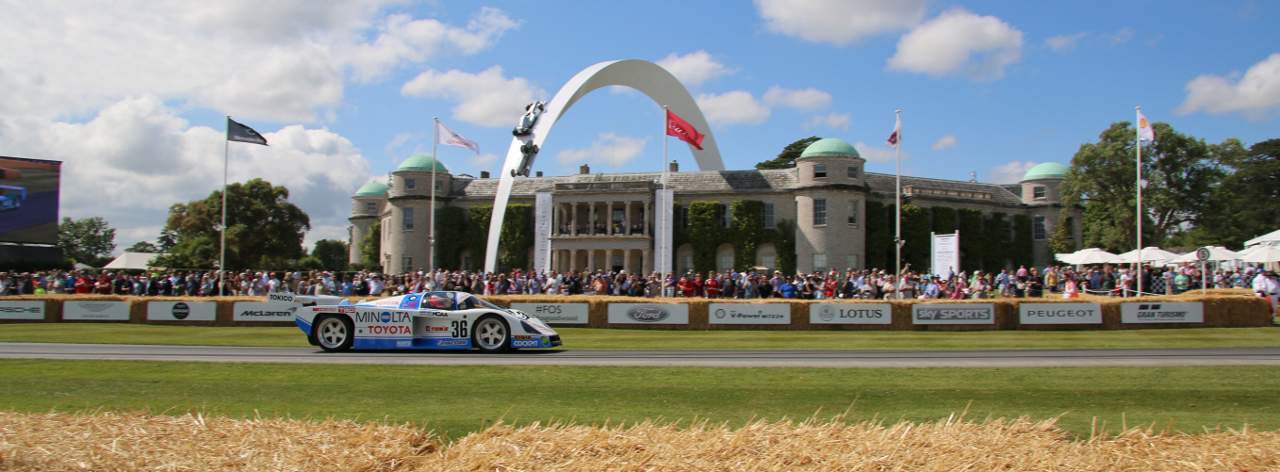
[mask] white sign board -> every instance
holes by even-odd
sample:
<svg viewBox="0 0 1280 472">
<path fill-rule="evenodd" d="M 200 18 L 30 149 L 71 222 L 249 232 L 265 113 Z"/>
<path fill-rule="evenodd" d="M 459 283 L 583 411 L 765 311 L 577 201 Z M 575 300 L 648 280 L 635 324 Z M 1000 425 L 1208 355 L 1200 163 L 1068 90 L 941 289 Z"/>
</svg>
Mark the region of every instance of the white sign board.
<svg viewBox="0 0 1280 472">
<path fill-rule="evenodd" d="M 45 317 L 44 307 L 45 301 L 5 301 L 0 301 L 0 320 L 43 320 Z"/>
<path fill-rule="evenodd" d="M 761 304 L 739 303 L 711 303 L 708 308 L 709 324 L 791 324 L 790 304 Z"/>
<path fill-rule="evenodd" d="M 176 301 L 148 301 L 147 306 L 146 320 L 151 321 L 216 321 L 216 302 Z"/>
<path fill-rule="evenodd" d="M 522 311 L 530 316 L 535 317 L 549 324 L 589 324 L 588 304 L 584 303 L 512 303 L 511 308 Z"/>
<path fill-rule="evenodd" d="M 84 321 L 92 320 L 125 321 L 130 320 L 129 303 L 122 301 L 65 301 L 63 305 L 63 320 Z"/>
<path fill-rule="evenodd" d="M 1204 323 L 1203 303 L 1194 302 L 1131 302 L 1121 304 L 1121 322 L 1127 324 L 1150 323 Z"/>
<path fill-rule="evenodd" d="M 671 324 L 684 325 L 688 324 L 688 305 L 682 304 L 617 303 L 611 303 L 608 307 L 608 323 L 613 324 Z"/>
<path fill-rule="evenodd" d="M 295 318 L 295 311 L 301 307 L 296 304 L 269 303 L 261 302 L 235 302 L 233 306 L 233 321 L 240 322 L 293 322 Z"/>
<path fill-rule="evenodd" d="M 951 234 L 932 234 L 931 249 L 931 270 L 933 274 L 946 277 L 959 270 L 959 231 Z"/>
<path fill-rule="evenodd" d="M 1102 314 L 1100 305 L 1095 303 L 1020 303 L 1019 308 L 1019 323 L 1024 325 L 1045 324 L 1102 324 Z"/>
<path fill-rule="evenodd" d="M 887 325 L 892 323 L 892 308 L 890 304 L 872 303 L 846 303 L 842 304 L 826 303 L 809 305 L 809 324 L 880 324 Z"/>
<path fill-rule="evenodd" d="M 655 248 L 653 256 L 655 260 L 653 266 L 658 273 L 664 275 L 673 271 L 671 266 L 673 258 L 672 248 L 673 228 L 673 190 L 667 189 L 660 189 L 655 192 L 654 209 L 656 218 L 655 223 Z"/>
<path fill-rule="evenodd" d="M 994 309 L 993 304 L 982 303 L 978 304 L 926 304 L 922 303 L 912 305 L 912 322 L 917 325 L 938 324 L 969 325 L 989 325 L 994 324 Z"/>
<path fill-rule="evenodd" d="M 543 273 L 547 271 L 550 265 L 551 252 L 552 216 L 553 206 L 551 192 L 542 191 L 535 194 L 535 229 L 533 263 L 533 269 L 535 273 Z"/>
</svg>

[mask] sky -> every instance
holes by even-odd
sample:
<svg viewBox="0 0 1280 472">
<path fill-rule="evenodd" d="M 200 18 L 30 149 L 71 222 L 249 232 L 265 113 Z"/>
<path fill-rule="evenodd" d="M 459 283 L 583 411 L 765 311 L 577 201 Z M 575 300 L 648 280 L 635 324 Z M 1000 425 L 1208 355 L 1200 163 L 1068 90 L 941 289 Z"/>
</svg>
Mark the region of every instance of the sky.
<svg viewBox="0 0 1280 472">
<path fill-rule="evenodd" d="M 291 190 L 290 198 L 312 217 L 306 243 L 325 238 L 345 240 L 351 193 L 364 183 L 384 177 L 409 155 L 432 152 L 432 117 L 479 144 L 481 152 L 441 146 L 439 159 L 454 173 L 497 172 L 525 103 L 549 99 L 579 70 L 608 59 L 645 59 L 666 67 L 688 88 L 707 117 L 728 169 L 748 169 L 803 136 L 837 137 L 855 144 L 873 172 L 894 173 L 894 154 L 885 142 L 898 108 L 903 110 L 902 169 L 906 175 L 1013 183 L 1031 166 L 1043 162 L 1069 163 L 1074 152 L 1115 121 L 1132 121 L 1139 104 L 1150 119 L 1213 143 L 1235 137 L 1247 144 L 1280 136 L 1280 34 L 1263 19 L 1280 17 L 1280 1 L 1067 1 L 767 0 L 728 2 L 514 2 L 234 0 L 220 1 L 0 2 L 0 155 L 63 160 L 61 217 L 104 216 L 117 230 L 117 250 L 158 236 L 170 205 L 205 197 L 221 186 L 226 115 L 266 135 L 270 148 L 233 142 L 228 148 L 231 182 L 262 178 Z M 612 87 L 588 94 L 555 125 L 533 169 L 551 175 L 573 174 L 585 162 L 596 172 L 641 172 L 661 169 L 663 121 L 660 106 L 636 91 Z M 686 146 L 672 140 L 669 155 L 686 169 L 697 167 Z"/>
</svg>

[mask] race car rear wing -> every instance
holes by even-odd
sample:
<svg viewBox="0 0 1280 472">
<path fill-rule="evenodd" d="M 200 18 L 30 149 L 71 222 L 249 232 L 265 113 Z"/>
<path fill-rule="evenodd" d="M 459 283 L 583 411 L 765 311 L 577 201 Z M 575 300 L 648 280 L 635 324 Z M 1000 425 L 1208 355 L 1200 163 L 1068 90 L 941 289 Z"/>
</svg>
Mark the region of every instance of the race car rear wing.
<svg viewBox="0 0 1280 472">
<path fill-rule="evenodd" d="M 349 305 L 350 303 L 344 298 L 337 296 L 322 296 L 318 295 L 314 296 L 296 295 L 288 293 L 270 293 L 267 297 L 268 304 L 276 304 L 305 307 L 319 305 Z"/>
</svg>

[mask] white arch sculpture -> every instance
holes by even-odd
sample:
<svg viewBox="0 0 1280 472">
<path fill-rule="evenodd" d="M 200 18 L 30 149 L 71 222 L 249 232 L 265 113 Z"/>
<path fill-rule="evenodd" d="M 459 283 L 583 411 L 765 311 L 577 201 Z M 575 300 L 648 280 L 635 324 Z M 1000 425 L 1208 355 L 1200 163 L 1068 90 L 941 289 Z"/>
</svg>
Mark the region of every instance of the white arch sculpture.
<svg viewBox="0 0 1280 472">
<path fill-rule="evenodd" d="M 673 75 L 657 64 L 642 60 L 619 60 L 598 63 L 583 69 L 562 86 L 536 122 L 529 137 L 514 137 L 499 175 L 500 179 L 494 202 L 485 256 L 485 272 L 495 272 L 501 230 L 514 180 L 512 173 L 522 161 L 521 145 L 531 143 L 541 148 L 554 124 L 582 97 L 597 89 L 608 86 L 624 86 L 640 91 L 660 105 L 664 105 L 705 134 L 701 151 L 690 147 L 700 170 L 723 170 L 724 166 L 714 137 L 700 109 L 688 91 Z M 535 155 L 528 164 L 531 169 Z"/>
</svg>

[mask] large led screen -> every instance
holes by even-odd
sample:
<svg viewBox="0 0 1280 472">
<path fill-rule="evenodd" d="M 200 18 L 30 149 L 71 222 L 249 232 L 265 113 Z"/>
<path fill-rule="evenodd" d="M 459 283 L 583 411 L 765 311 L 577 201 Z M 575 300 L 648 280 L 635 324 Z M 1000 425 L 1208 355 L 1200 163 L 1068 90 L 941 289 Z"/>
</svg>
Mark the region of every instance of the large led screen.
<svg viewBox="0 0 1280 472">
<path fill-rule="evenodd" d="M 56 244 L 58 219 L 61 162 L 0 156 L 0 242 L 9 242 L 47 244 Z"/>
</svg>

